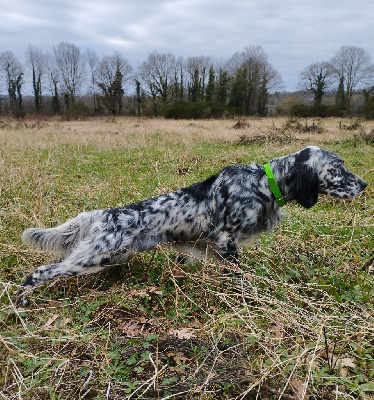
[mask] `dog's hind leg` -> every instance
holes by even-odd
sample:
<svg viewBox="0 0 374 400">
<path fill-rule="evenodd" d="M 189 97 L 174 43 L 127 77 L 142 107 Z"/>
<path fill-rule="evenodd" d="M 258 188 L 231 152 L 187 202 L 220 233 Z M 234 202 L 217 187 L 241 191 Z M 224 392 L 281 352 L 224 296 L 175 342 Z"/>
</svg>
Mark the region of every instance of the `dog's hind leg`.
<svg viewBox="0 0 374 400">
<path fill-rule="evenodd" d="M 69 277 L 100 272 L 106 269 L 108 265 L 86 265 L 82 264 L 74 265 L 69 264 L 65 261 L 44 265 L 38 268 L 30 275 L 26 279 L 22 284 L 22 289 L 15 294 L 17 304 L 22 304 L 26 306 L 30 303 L 25 296 L 25 293 L 58 277 Z"/>
<path fill-rule="evenodd" d="M 25 292 L 59 277 L 69 277 L 100 272 L 117 262 L 123 262 L 129 257 L 130 252 L 124 249 L 112 251 L 103 248 L 104 246 L 97 247 L 87 241 L 79 246 L 64 260 L 51 264 L 44 265 L 39 267 L 30 275 L 26 279 L 22 285 L 22 290 L 16 293 L 17 303 L 27 305 L 28 301 L 24 296 Z"/>
</svg>

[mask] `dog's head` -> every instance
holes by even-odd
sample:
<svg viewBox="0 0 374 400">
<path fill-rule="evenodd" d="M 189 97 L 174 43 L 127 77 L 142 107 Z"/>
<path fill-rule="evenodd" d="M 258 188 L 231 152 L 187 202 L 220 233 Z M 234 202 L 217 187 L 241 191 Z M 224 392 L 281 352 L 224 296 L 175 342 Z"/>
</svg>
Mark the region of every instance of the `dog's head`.
<svg viewBox="0 0 374 400">
<path fill-rule="evenodd" d="M 290 187 L 293 198 L 306 208 L 312 207 L 316 202 L 318 198 L 318 194 L 324 194 L 330 196 L 346 199 L 350 199 L 355 197 L 365 189 L 367 185 L 365 181 L 344 167 L 344 160 L 335 154 L 327 150 L 314 146 L 310 146 L 294 154 L 295 160 L 294 166 L 290 172 Z"/>
</svg>

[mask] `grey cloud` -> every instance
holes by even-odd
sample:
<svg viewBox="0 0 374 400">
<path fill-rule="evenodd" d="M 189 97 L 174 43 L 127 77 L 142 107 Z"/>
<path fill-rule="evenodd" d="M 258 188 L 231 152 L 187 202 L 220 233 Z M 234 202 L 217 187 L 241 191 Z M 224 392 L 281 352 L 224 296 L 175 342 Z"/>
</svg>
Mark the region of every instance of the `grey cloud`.
<svg viewBox="0 0 374 400">
<path fill-rule="evenodd" d="M 374 4 L 371 0 L 331 0 L 312 0 L 306 3 L 295 0 L 267 0 L 234 0 L 230 2 L 226 0 L 145 0 L 139 2 L 125 2 L 121 0 L 96 0 L 86 1 L 62 0 L 55 2 L 16 0 L 2 5 L 0 31 L 0 51 L 11 50 L 22 59 L 28 43 L 48 51 L 61 40 L 71 42 L 84 49 L 89 47 L 100 55 L 119 51 L 136 67 L 138 62 L 144 60 L 150 51 L 171 52 L 177 56 L 198 55 L 209 55 L 219 59 L 228 57 L 248 45 L 261 45 L 269 57 L 269 61 L 281 72 L 288 90 L 294 90 L 299 72 L 309 63 L 328 59 L 343 45 L 359 45 L 374 56 L 373 30 Z"/>
</svg>

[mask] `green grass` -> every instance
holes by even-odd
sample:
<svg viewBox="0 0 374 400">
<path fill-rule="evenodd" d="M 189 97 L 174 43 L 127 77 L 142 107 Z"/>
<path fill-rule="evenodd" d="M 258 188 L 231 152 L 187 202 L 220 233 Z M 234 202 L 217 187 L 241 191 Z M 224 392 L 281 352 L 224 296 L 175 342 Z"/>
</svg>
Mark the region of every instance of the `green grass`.
<svg viewBox="0 0 374 400">
<path fill-rule="evenodd" d="M 326 140 L 322 145 L 345 158 L 347 166 L 368 181 L 369 187 L 361 196 L 350 202 L 340 202 L 321 197 L 314 208 L 307 211 L 295 205 L 286 205 L 287 216 L 274 232 L 264 235 L 250 247 L 242 247 L 240 255 L 244 277 L 242 282 L 221 274 L 221 265 L 208 261 L 196 266 L 184 266 L 185 276 L 179 278 L 174 254 L 161 248 L 138 255 L 127 264 L 98 275 L 59 280 L 54 284 L 36 289 L 30 296 L 31 306 L 26 309 L 14 307 L 12 295 L 27 274 L 50 259 L 48 255 L 38 253 L 20 243 L 20 235 L 27 227 L 56 225 L 84 210 L 112 207 L 143 199 L 187 185 L 215 173 L 228 164 L 259 162 L 297 150 L 314 141 L 313 137 L 301 137 L 290 143 L 238 145 L 237 140 L 225 141 L 200 137 L 186 142 L 181 133 L 159 132 L 141 139 L 132 132 L 104 144 L 90 138 L 90 133 L 84 133 L 84 140 L 78 142 L 79 131 L 61 143 L 63 132 L 53 127 L 47 135 L 36 130 L 21 132 L 14 128 L 0 147 L 1 190 L 0 207 L 0 398 L 9 399 L 152 399 L 175 398 L 198 399 L 350 399 L 371 399 L 374 393 L 374 341 L 373 186 L 374 151 L 371 145 L 354 136 Z M 34 142 L 22 148 L 22 135 L 33 135 Z"/>
</svg>

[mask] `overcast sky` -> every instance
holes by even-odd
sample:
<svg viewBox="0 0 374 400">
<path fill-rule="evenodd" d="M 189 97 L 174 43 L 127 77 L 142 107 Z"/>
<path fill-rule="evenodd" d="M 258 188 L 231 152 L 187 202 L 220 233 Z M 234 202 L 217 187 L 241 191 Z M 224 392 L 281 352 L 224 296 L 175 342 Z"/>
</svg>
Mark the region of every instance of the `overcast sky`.
<svg viewBox="0 0 374 400">
<path fill-rule="evenodd" d="M 368 0 L 171 0 L 0 0 L 0 51 L 11 50 L 23 63 L 26 47 L 31 44 L 46 51 L 52 50 L 53 46 L 63 41 L 75 44 L 84 52 L 88 47 L 100 55 L 110 55 L 117 50 L 136 68 L 139 62 L 146 60 L 148 53 L 155 50 L 159 52 L 170 52 L 176 56 L 211 56 L 218 60 L 224 60 L 249 45 L 261 45 L 268 57 L 269 61 L 280 73 L 284 81 L 286 90 L 295 90 L 299 74 L 303 68 L 311 63 L 330 59 L 342 45 L 362 46 L 374 58 L 374 0 Z"/>
</svg>

